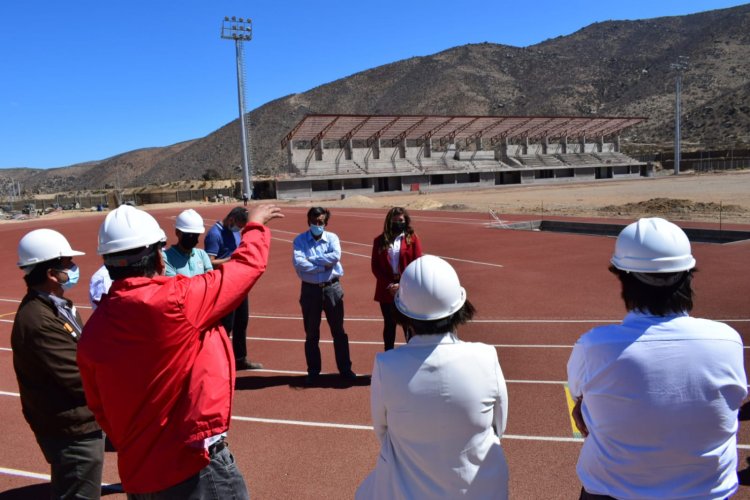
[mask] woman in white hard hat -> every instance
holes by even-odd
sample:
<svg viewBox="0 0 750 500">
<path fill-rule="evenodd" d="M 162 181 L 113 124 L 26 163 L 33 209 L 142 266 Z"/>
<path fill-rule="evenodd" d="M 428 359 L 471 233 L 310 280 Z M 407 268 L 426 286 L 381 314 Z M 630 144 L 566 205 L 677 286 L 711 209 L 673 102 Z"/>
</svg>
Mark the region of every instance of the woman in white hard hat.
<svg viewBox="0 0 750 500">
<path fill-rule="evenodd" d="M 586 437 L 576 470 L 582 483 L 581 499 L 726 499 L 737 490 L 737 450 L 738 410 L 747 394 L 747 382 L 743 365 L 743 343 L 737 332 L 725 324 L 689 316 L 693 303 L 692 281 L 695 264 L 688 238 L 679 227 L 663 219 L 646 218 L 629 225 L 618 236 L 610 269 L 621 281 L 623 300 L 628 312 L 621 324 L 597 327 L 582 336 L 575 345 L 568 363 L 568 383 L 571 394 L 577 401 L 572 415 L 580 431 Z"/>
<path fill-rule="evenodd" d="M 457 327 L 471 319 L 475 311 L 451 266 L 439 257 L 427 255 L 412 262 L 404 271 L 395 300 L 400 322 L 405 326 L 409 339 L 407 345 L 377 355 L 372 373 L 371 402 L 373 426 L 382 446 L 374 470 L 358 488 L 356 499 L 503 499 L 508 497 L 508 468 L 500 441 L 507 420 L 507 390 L 495 348 L 484 344 L 461 342 L 457 336 Z"/>
</svg>

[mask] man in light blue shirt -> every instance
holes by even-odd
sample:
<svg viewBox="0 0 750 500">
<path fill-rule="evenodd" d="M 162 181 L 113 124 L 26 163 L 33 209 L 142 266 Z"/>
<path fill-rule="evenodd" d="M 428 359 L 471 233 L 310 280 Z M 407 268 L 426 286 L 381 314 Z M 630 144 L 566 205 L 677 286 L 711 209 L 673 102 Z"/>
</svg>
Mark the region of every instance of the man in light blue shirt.
<svg viewBox="0 0 750 500">
<path fill-rule="evenodd" d="M 337 368 L 343 378 L 350 381 L 355 379 L 356 375 L 351 369 L 348 338 L 343 326 L 344 314 L 343 290 L 340 283 L 340 278 L 343 274 L 343 268 L 340 262 L 341 248 L 338 236 L 325 230 L 330 218 L 330 210 L 320 207 L 313 207 L 307 212 L 308 230 L 298 235 L 293 241 L 293 264 L 296 272 L 302 281 L 300 299 L 306 336 L 305 353 L 308 374 L 306 380 L 308 384 L 314 384 L 321 371 L 321 356 L 319 346 L 321 315 L 324 310 L 332 334 Z"/>
<path fill-rule="evenodd" d="M 204 250 L 196 248 L 200 234 L 204 233 L 205 229 L 202 218 L 194 209 L 188 209 L 178 215 L 175 225 L 175 233 L 179 241 L 164 252 L 165 268 L 165 276 L 171 276 L 182 275 L 191 277 L 205 273 L 213 269 L 209 256 Z"/>
</svg>

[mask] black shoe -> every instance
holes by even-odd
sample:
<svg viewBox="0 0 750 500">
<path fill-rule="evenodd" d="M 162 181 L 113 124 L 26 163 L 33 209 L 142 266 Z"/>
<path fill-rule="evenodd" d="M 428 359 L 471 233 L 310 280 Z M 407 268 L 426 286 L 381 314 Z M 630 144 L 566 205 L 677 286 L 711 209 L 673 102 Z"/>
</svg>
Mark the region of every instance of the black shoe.
<svg viewBox="0 0 750 500">
<path fill-rule="evenodd" d="M 356 380 L 357 376 L 352 370 L 349 370 L 349 371 L 341 373 L 340 374 L 341 377 L 346 380 L 352 381 Z"/>
<path fill-rule="evenodd" d="M 236 370 L 244 370 L 263 369 L 263 364 L 259 363 L 247 361 L 247 359 L 243 358 L 244 359 L 236 360 L 235 364 Z"/>
<path fill-rule="evenodd" d="M 317 374 L 308 374 L 305 379 L 305 384 L 309 386 L 314 385 L 317 383 L 319 375 Z"/>
</svg>

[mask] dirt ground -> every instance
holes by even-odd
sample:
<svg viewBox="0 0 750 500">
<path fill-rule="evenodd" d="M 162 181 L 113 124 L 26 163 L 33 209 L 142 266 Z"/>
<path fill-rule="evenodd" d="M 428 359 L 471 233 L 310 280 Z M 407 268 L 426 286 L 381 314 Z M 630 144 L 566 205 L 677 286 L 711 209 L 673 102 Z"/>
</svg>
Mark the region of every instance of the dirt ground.
<svg viewBox="0 0 750 500">
<path fill-rule="evenodd" d="M 492 210 L 499 214 L 537 214 L 541 216 L 582 216 L 632 219 L 643 216 L 660 216 L 671 219 L 746 224 L 750 224 L 750 170 L 701 174 L 683 173 L 676 177 L 666 174 L 651 178 L 640 178 L 624 180 L 605 180 L 537 185 L 498 186 L 490 189 L 473 189 L 461 191 L 435 191 L 424 193 L 410 192 L 347 196 L 343 199 L 276 201 L 280 205 L 306 206 L 321 205 L 329 207 L 384 208 L 403 206 L 411 210 L 440 210 L 486 212 Z M 64 211 L 45 215 L 44 218 L 80 216 L 91 212 L 85 211 Z M 173 204 L 153 205 L 150 207 L 189 206 L 198 207 L 209 203 Z"/>
<path fill-rule="evenodd" d="M 501 186 L 490 189 L 477 189 L 465 191 L 435 191 L 423 194 L 411 193 L 349 197 L 324 203 L 331 207 L 379 207 L 404 206 L 411 210 L 461 210 L 487 213 L 491 209 L 500 214 L 533 213 L 543 215 L 614 217 L 630 219 L 640 216 L 661 216 L 678 220 L 719 221 L 730 223 L 750 223 L 750 171 L 741 171 L 699 174 L 663 175 L 658 177 L 579 183 L 560 183 L 551 185 Z"/>
</svg>

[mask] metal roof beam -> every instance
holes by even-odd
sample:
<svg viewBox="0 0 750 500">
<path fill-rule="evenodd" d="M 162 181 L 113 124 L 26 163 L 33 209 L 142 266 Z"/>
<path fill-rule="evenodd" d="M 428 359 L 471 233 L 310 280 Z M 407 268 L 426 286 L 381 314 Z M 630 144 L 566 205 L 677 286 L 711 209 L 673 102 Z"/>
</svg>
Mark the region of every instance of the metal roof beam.
<svg viewBox="0 0 750 500">
<path fill-rule="evenodd" d="M 356 125 L 339 140 L 339 145 L 342 149 L 348 141 L 370 120 L 371 116 L 370 115 Z"/>
<path fill-rule="evenodd" d="M 367 147 L 371 147 L 372 144 L 376 141 L 390 128 L 397 122 L 398 122 L 401 117 L 397 116 L 394 118 L 380 129 L 374 133 L 371 137 L 366 140 Z"/>
<path fill-rule="evenodd" d="M 336 116 L 333 120 L 320 131 L 311 141 L 311 148 L 315 148 L 325 137 L 326 134 L 334 124 L 338 121 L 341 116 Z"/>
<path fill-rule="evenodd" d="M 523 121 L 517 125 L 506 130 L 500 133 L 495 135 L 490 138 L 491 144 L 495 144 L 496 140 L 506 138 L 513 135 L 516 130 L 521 128 L 525 126 L 535 118 L 531 117 Z"/>
<path fill-rule="evenodd" d="M 409 133 L 415 129 L 427 120 L 428 116 L 424 116 L 421 120 L 419 120 L 414 124 L 403 131 L 391 141 L 396 142 L 400 142 L 404 140 L 409 134 Z"/>
<path fill-rule="evenodd" d="M 443 145 L 443 141 L 447 136 L 449 142 L 454 140 L 456 135 L 470 126 L 477 121 L 480 117 L 476 117 L 468 122 L 454 129 L 450 132 L 444 136 L 440 137 L 440 144 Z"/>
</svg>

